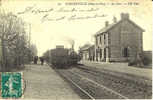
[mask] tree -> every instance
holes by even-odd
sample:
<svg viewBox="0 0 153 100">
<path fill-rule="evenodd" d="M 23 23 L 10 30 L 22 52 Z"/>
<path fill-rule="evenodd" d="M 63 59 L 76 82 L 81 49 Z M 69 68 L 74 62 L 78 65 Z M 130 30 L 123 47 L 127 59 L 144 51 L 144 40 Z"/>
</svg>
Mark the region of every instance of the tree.
<svg viewBox="0 0 153 100">
<path fill-rule="evenodd" d="M 11 13 L 5 13 L 4 11 L 0 10 L 0 37 L 1 43 L 0 41 L 1 53 L 1 66 L 3 71 L 8 71 L 6 70 L 11 69 L 15 67 L 20 67 L 26 63 L 29 63 L 31 57 L 28 56 L 33 54 L 28 43 L 28 37 L 27 39 L 25 28 L 25 24 L 22 19 L 19 18 Z"/>
<path fill-rule="evenodd" d="M 142 53 L 143 53 L 139 46 L 135 45 L 132 46 L 128 49 L 131 49 L 133 52 L 133 54 L 132 54 L 134 58 L 135 59 L 129 60 L 129 65 L 128 63 L 129 66 L 134 65 L 135 65 L 139 67 L 143 67 L 144 66 L 143 62 Z"/>
</svg>

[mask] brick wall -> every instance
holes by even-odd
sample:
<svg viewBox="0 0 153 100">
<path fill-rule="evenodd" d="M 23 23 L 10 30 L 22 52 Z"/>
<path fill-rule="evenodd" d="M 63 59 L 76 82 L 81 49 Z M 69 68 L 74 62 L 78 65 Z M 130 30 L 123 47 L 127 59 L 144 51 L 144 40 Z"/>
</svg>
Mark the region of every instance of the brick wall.
<svg viewBox="0 0 153 100">
<path fill-rule="evenodd" d="M 131 23 L 129 21 L 125 20 L 126 21 L 123 21 L 116 27 L 110 30 L 109 35 L 110 33 L 110 40 L 111 40 L 110 44 L 111 52 L 110 51 L 111 55 L 111 59 L 118 59 L 118 60 L 120 59 L 124 61 L 124 60 L 128 60 L 123 57 L 123 52 L 122 52 L 125 47 L 127 47 L 129 51 L 129 58 L 134 56 L 138 50 L 138 52 L 141 52 L 142 50 L 142 34 L 141 30 Z"/>
</svg>

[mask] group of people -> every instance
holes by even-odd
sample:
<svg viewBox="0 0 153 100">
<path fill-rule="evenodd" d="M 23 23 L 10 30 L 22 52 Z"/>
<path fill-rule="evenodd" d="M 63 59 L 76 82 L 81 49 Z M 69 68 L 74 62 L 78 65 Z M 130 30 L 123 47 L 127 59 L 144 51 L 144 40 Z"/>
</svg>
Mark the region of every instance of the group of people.
<svg viewBox="0 0 153 100">
<path fill-rule="evenodd" d="M 39 57 L 41 64 L 42 66 L 44 63 L 44 58 L 43 57 Z M 38 60 L 38 56 L 35 56 L 34 59 L 34 64 L 37 64 Z"/>
</svg>

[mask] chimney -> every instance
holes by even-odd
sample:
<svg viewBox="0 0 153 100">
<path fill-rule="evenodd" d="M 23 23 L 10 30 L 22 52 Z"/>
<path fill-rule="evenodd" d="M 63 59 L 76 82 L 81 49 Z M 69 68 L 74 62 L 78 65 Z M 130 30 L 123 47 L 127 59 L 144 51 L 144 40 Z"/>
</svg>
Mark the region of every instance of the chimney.
<svg viewBox="0 0 153 100">
<path fill-rule="evenodd" d="M 129 13 L 121 13 L 121 20 L 124 20 L 129 19 Z"/>
<path fill-rule="evenodd" d="M 109 23 L 107 20 L 105 23 L 105 27 L 106 27 L 110 24 Z"/>
<path fill-rule="evenodd" d="M 117 21 L 117 19 L 114 15 L 113 20 L 113 22 L 116 23 Z"/>
</svg>

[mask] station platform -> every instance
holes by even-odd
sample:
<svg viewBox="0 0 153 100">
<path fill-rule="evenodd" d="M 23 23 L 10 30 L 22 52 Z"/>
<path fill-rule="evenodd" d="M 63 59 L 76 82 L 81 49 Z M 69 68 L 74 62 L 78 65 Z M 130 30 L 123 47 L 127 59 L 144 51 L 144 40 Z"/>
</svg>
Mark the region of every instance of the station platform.
<svg viewBox="0 0 153 100">
<path fill-rule="evenodd" d="M 63 80 L 54 70 L 47 65 L 46 64 L 44 65 L 37 64 L 37 65 L 32 64 L 30 65 L 26 65 L 26 67 L 23 73 L 23 76 L 26 83 L 26 86 L 24 96 L 23 98 L 26 99 L 32 99 L 32 100 L 36 99 L 36 100 L 38 99 L 43 100 L 41 99 L 58 100 L 79 100 L 80 98 L 71 88 L 68 84 L 68 83 Z"/>
<path fill-rule="evenodd" d="M 128 63 L 109 63 L 101 62 L 85 61 L 80 61 L 80 64 L 84 64 L 83 65 L 98 69 L 99 70 L 103 70 L 112 71 L 118 73 L 122 73 L 122 75 L 127 74 L 125 75 L 130 75 L 142 78 L 149 80 L 152 80 L 152 68 L 141 68 L 129 66 L 128 67 Z"/>
</svg>

